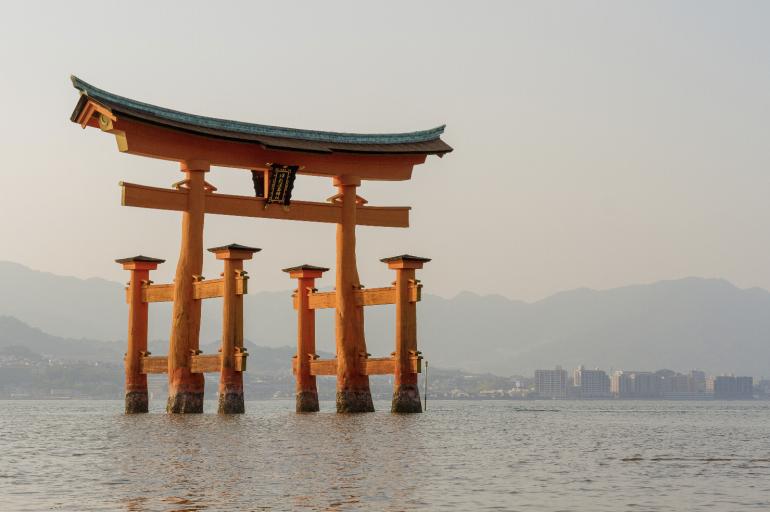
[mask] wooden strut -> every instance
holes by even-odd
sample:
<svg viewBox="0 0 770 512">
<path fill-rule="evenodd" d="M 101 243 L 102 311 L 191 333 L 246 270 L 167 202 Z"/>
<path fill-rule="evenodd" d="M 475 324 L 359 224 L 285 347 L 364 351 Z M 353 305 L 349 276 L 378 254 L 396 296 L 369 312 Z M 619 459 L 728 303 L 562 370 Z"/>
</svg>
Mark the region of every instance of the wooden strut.
<svg viewBox="0 0 770 512">
<path fill-rule="evenodd" d="M 221 371 L 222 363 L 222 354 L 193 354 L 190 356 L 191 364 L 191 373 L 213 373 Z M 145 374 L 164 374 L 168 372 L 168 356 L 161 356 L 143 355 L 140 359 L 140 373 Z M 237 371 L 242 372 L 246 371 L 247 366 L 246 362 L 248 354 L 247 352 L 236 352 L 234 355 L 234 364 L 233 368 Z"/>
<path fill-rule="evenodd" d="M 390 357 L 375 358 L 371 357 L 361 357 L 361 365 L 363 375 L 386 375 L 395 373 L 396 365 L 396 357 Z M 310 375 L 316 376 L 321 375 L 336 375 L 338 370 L 337 359 L 312 359 L 318 356 L 312 356 L 309 359 L 309 365 Z M 415 355 L 409 358 L 408 369 L 409 373 L 421 373 L 422 369 L 422 355 Z M 297 359 L 293 359 L 293 372 L 297 374 Z"/>
<path fill-rule="evenodd" d="M 360 289 L 354 291 L 355 302 L 357 306 L 367 306 L 396 304 L 396 287 L 386 287 L 384 288 Z M 308 301 L 307 307 L 311 309 L 321 309 L 334 308 L 336 304 L 336 292 L 317 292 L 306 290 Z M 422 285 L 418 283 L 413 283 L 409 288 L 409 295 L 408 300 L 411 302 L 417 302 L 421 300 L 421 293 Z M 294 301 L 294 309 L 297 309 L 298 299 L 295 294 Z"/>
<path fill-rule="evenodd" d="M 174 300 L 174 284 L 153 284 L 152 282 L 144 281 L 141 287 L 141 301 L 146 303 L 163 302 L 169 302 Z M 216 279 L 197 281 L 193 283 L 193 296 L 195 300 L 224 297 L 224 279 Z M 247 288 L 248 277 L 245 272 L 235 278 L 235 295 L 244 295 L 248 293 Z M 126 302 L 130 302 L 131 292 L 130 287 L 126 287 Z"/>
</svg>

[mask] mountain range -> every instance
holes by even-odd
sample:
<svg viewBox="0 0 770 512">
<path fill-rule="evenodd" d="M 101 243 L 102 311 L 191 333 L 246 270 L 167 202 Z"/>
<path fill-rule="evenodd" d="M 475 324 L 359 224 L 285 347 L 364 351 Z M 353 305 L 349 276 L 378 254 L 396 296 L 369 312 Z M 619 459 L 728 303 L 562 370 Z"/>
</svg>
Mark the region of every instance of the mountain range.
<svg viewBox="0 0 770 512">
<path fill-rule="evenodd" d="M 712 372 L 738 373 L 759 376 L 770 374 L 770 293 L 760 288 L 740 289 L 722 279 L 687 278 L 604 290 L 579 289 L 560 293 L 533 303 L 511 300 L 501 296 L 480 296 L 466 291 L 450 299 L 425 294 L 418 308 L 419 346 L 432 366 L 503 375 L 530 374 L 535 368 L 548 368 L 558 364 L 570 369 L 580 364 L 592 367 L 640 370 L 666 368 L 682 371 L 697 368 Z M 78 279 L 33 270 L 16 263 L 0 262 L 0 320 L 0 346 L 32 344 L 39 353 L 79 354 L 92 359 L 123 357 L 127 310 L 122 284 L 101 279 Z M 291 305 L 291 292 L 261 292 L 252 288 L 245 300 L 245 337 L 256 346 L 273 347 L 282 358 L 295 341 L 296 317 Z M 368 349 L 374 355 L 387 355 L 393 350 L 393 306 L 366 308 L 366 329 Z M 170 304 L 151 304 L 150 319 L 151 351 L 164 354 L 170 321 Z M 221 327 L 220 299 L 204 301 L 201 338 L 203 346 L 215 347 Z M 318 311 L 318 351 L 333 352 L 333 310 Z"/>
</svg>

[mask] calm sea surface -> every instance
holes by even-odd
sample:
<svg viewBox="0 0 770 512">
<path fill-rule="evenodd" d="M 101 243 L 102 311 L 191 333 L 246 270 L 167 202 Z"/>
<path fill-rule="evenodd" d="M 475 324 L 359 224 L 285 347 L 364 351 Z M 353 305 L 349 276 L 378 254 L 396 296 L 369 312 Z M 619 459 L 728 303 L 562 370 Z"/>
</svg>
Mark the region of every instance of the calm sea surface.
<svg viewBox="0 0 770 512">
<path fill-rule="evenodd" d="M 135 416 L 120 415 L 121 401 L 0 401 L 0 510 L 114 510 L 137 511 L 198 510 L 715 510 L 770 510 L 770 402 L 507 402 L 430 402 L 427 414 L 396 417 L 387 412 L 389 403 L 377 403 L 379 413 L 347 416 L 332 414 L 333 403 L 322 403 L 322 414 L 295 415 L 291 401 L 248 402 L 246 416 L 222 417 L 212 413 L 213 401 L 204 415 L 170 417 L 161 412 L 162 403 L 156 400 L 152 414 Z"/>
</svg>

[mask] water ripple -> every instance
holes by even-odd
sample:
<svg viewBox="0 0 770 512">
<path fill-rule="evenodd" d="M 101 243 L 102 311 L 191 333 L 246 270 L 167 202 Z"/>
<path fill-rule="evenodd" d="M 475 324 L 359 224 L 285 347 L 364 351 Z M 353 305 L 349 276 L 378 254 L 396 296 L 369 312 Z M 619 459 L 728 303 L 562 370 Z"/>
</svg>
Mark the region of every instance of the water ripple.
<svg viewBox="0 0 770 512">
<path fill-rule="evenodd" d="M 292 402 L 248 402 L 248 415 L 224 418 L 213 413 L 214 403 L 206 403 L 207 415 L 166 416 L 158 403 L 149 415 L 123 416 L 120 402 L 0 401 L 0 507 L 3 511 L 52 510 L 102 511 L 263 510 L 546 510 L 699 510 L 766 510 L 770 501 L 770 403 L 559 402 L 558 407 L 543 407 L 543 402 L 432 402 L 429 413 L 402 417 L 385 412 L 349 416 L 332 414 L 333 404 L 324 403 L 319 414 L 294 415 Z M 377 403 L 378 411 L 388 411 L 388 403 Z"/>
</svg>

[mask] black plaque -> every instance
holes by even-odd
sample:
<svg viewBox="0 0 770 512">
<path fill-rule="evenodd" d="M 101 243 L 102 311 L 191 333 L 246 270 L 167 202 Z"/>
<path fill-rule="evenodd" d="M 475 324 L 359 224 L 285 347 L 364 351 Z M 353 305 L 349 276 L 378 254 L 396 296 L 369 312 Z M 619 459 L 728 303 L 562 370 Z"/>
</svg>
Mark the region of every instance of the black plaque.
<svg viewBox="0 0 770 512">
<path fill-rule="evenodd" d="M 271 164 L 269 172 L 269 189 L 265 199 L 267 204 L 274 203 L 279 203 L 289 207 L 291 196 L 298 166 L 292 166 L 276 164 Z"/>
</svg>

